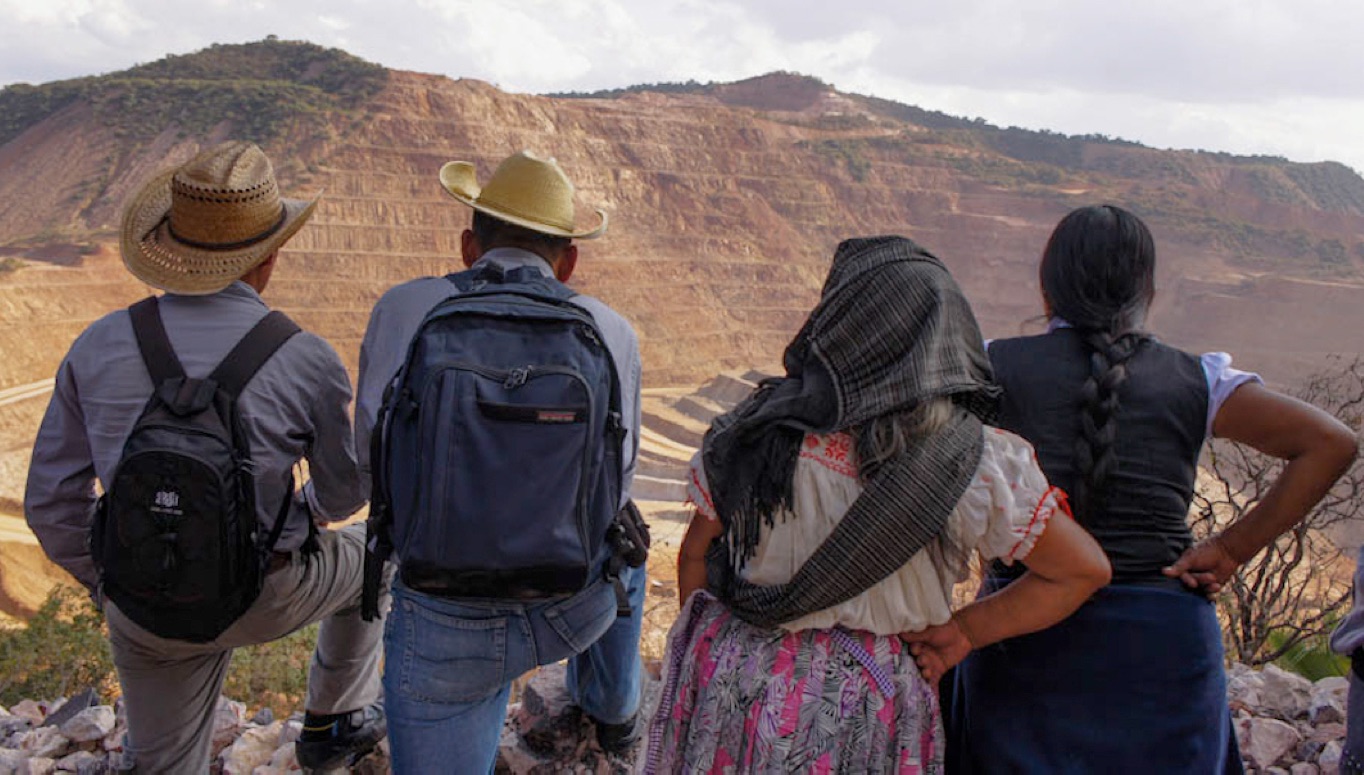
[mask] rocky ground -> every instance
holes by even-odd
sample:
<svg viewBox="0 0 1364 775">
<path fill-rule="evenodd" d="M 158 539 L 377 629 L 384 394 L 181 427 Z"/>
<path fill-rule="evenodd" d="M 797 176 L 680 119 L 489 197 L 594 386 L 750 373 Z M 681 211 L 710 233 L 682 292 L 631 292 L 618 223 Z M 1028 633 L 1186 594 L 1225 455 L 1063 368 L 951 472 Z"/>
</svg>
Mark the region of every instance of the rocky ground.
<svg viewBox="0 0 1364 775">
<path fill-rule="evenodd" d="M 1259 671 L 1239 664 L 1229 670 L 1229 702 L 1247 771 L 1267 775 L 1334 775 L 1340 771 L 1347 693 L 1347 679 L 1333 676 L 1314 683 L 1270 665 Z M 61 772 L 95 775 L 120 767 L 125 729 L 120 707 L 100 704 L 91 691 L 69 699 L 44 702 L 25 700 L 0 713 L 0 775 L 44 775 Z M 633 771 L 636 762 L 606 755 L 595 743 L 590 722 L 570 702 L 563 688 L 564 668 L 560 665 L 543 668 L 522 687 L 519 701 L 510 706 L 496 770 L 503 775 L 614 775 Z M 248 718 L 244 704 L 221 698 L 215 716 L 213 772 L 228 775 L 274 775 L 299 771 L 293 748 L 301 730 L 301 716 L 275 720 L 267 710 Z M 386 746 L 352 766 L 350 772 L 373 775 L 389 772 Z M 644 717 L 656 703 L 660 684 L 651 678 L 646 688 Z"/>
<path fill-rule="evenodd" d="M 1257 670 L 1235 663 L 1229 670 L 1228 696 L 1243 759 L 1249 772 L 1282 775 L 1338 774 L 1344 735 L 1349 680 L 1343 677 L 1329 677 L 1313 682 L 1272 665 Z"/>
</svg>

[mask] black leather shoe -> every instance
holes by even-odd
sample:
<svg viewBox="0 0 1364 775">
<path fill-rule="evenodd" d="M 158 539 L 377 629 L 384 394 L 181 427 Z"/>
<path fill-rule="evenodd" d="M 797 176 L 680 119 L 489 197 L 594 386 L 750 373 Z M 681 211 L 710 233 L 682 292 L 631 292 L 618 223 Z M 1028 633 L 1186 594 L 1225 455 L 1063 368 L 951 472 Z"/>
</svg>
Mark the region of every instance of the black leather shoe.
<svg viewBox="0 0 1364 775">
<path fill-rule="evenodd" d="M 640 736 L 638 728 L 638 713 L 626 721 L 619 723 L 607 723 L 592 719 L 596 729 L 596 735 L 599 746 L 606 753 L 617 756 L 624 756 L 630 752 L 639 740 Z"/>
<path fill-rule="evenodd" d="M 386 734 L 386 720 L 382 705 L 376 703 L 348 713 L 322 717 L 305 714 L 303 733 L 295 748 L 297 760 L 304 770 L 326 770 L 350 766 L 373 750 Z"/>
</svg>

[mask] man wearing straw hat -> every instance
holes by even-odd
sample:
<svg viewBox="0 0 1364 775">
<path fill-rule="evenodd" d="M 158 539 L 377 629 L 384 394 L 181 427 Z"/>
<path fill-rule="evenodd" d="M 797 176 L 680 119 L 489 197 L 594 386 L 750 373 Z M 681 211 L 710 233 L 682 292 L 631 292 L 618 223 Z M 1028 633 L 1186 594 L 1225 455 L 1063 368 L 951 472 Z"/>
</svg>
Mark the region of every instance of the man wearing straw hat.
<svg viewBox="0 0 1364 775">
<path fill-rule="evenodd" d="M 107 493 L 120 473 L 125 446 L 153 392 L 153 360 L 144 361 L 145 327 L 130 310 L 117 310 L 96 321 L 79 336 L 59 368 L 54 393 L 35 442 L 25 501 L 26 518 L 47 554 L 103 603 L 127 714 L 128 734 L 124 762 L 145 773 L 203 772 L 208 769 L 217 702 L 233 649 L 275 640 L 313 622 L 322 622 L 308 680 L 305 733 L 295 749 L 301 764 L 310 768 L 336 767 L 372 749 L 385 733 L 379 679 L 381 625 L 362 621 L 358 610 L 363 564 L 363 527 L 316 531 L 312 524 L 345 518 L 363 505 L 348 411 L 352 391 L 342 363 L 327 342 L 286 322 L 289 333 L 246 379 L 234 402 L 248 446 L 257 536 L 273 536 L 272 551 L 259 550 L 258 597 L 244 597 L 244 611 L 211 639 L 164 637 L 149 631 L 176 625 L 121 609 L 95 563 L 88 539 L 96 507 L 95 482 Z M 230 142 L 205 150 L 184 165 L 156 176 L 131 202 L 122 222 L 121 251 L 126 268 L 137 278 L 166 294 L 138 305 L 161 320 L 162 361 L 179 361 L 183 380 L 198 384 L 270 312 L 259 294 L 267 287 L 280 249 L 310 218 L 318 202 L 281 198 L 269 160 L 254 144 Z M 295 494 L 291 470 L 305 457 L 311 479 Z"/>
<path fill-rule="evenodd" d="M 403 570 L 394 584 L 394 603 L 385 637 L 387 664 L 384 680 L 394 772 L 425 772 L 437 760 L 447 772 L 491 772 L 496 756 L 513 679 L 538 665 L 568 658 L 567 688 L 574 701 L 594 723 L 599 746 L 608 753 L 622 754 L 633 746 L 642 675 L 638 646 L 645 577 L 642 566 L 587 578 L 586 587 L 554 602 L 524 602 L 504 596 L 502 588 L 470 593 L 466 587 L 418 585 L 401 559 Z M 471 162 L 449 162 L 440 171 L 440 183 L 452 197 L 473 209 L 472 226 L 461 234 L 462 259 L 469 278 L 498 277 L 488 283 L 568 281 L 580 257 L 574 240 L 595 238 L 606 230 L 606 213 L 597 209 L 595 225 L 576 227 L 573 186 L 557 162 L 525 151 L 506 158 L 481 188 Z M 362 472 L 369 469 L 371 441 L 386 389 L 407 359 L 409 346 L 430 311 L 461 292 L 454 276 L 418 278 L 389 290 L 375 306 L 363 341 L 357 391 L 356 433 Z M 625 319 L 595 298 L 572 294 L 566 302 L 589 314 L 618 375 L 620 412 L 619 453 L 609 456 L 620 468 L 620 506 L 627 504 L 638 448 L 640 364 L 636 334 Z M 457 503 L 483 525 L 526 516 L 500 514 L 467 499 Z M 520 477 L 527 489 L 549 486 L 537 478 L 536 466 L 516 458 L 509 479 Z M 394 459 L 385 469 L 410 469 L 421 461 Z M 468 453 L 481 459 L 492 452 L 475 450 Z M 469 332 L 476 339 L 479 324 L 471 322 Z"/>
</svg>

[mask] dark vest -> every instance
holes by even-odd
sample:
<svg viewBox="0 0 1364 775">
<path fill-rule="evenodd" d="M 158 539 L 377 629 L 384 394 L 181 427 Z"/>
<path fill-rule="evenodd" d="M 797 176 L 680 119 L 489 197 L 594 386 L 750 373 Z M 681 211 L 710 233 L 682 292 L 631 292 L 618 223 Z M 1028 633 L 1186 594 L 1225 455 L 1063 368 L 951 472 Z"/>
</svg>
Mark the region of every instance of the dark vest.
<svg viewBox="0 0 1364 775">
<path fill-rule="evenodd" d="M 1120 388 L 1115 449 L 1118 463 L 1102 492 L 1092 496 L 1093 514 L 1077 516 L 1108 554 L 1116 582 L 1161 578 L 1160 569 L 1174 561 L 1192 542 L 1187 517 L 1205 432 L 1209 398 L 1206 377 L 1199 358 L 1148 339 L 1127 363 L 1128 377 Z M 1073 464 L 1074 445 L 1080 433 L 1081 390 L 1089 371 L 1089 352 L 1078 333 L 1062 328 L 1048 335 L 993 341 L 988 350 L 996 378 L 1005 389 L 998 425 L 1024 437 L 1035 447 L 1040 465 L 1051 483 L 1071 493 L 1077 477 Z M 1021 568 L 1003 573 L 1017 576 Z"/>
</svg>

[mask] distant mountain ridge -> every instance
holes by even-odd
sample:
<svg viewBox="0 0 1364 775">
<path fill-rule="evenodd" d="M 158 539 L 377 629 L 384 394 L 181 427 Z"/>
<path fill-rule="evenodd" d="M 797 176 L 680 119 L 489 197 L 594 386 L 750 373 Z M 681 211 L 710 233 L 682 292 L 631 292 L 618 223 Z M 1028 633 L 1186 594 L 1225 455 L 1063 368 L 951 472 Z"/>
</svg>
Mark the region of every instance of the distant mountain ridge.
<svg viewBox="0 0 1364 775">
<path fill-rule="evenodd" d="M 328 340 L 353 371 L 370 309 L 385 289 L 411 278 L 456 270 L 469 212 L 443 192 L 435 175 L 445 161 L 475 162 L 482 181 L 504 156 L 527 147 L 558 158 L 577 185 L 582 204 L 606 208 L 612 225 L 603 239 L 583 243 L 573 286 L 619 309 L 639 331 L 647 389 L 639 490 L 668 509 L 680 486 L 675 477 L 719 404 L 694 389 L 721 373 L 771 367 L 814 303 L 836 244 L 847 237 L 896 232 L 911 237 L 944 259 L 968 295 L 987 338 L 1039 330 L 1038 256 L 1055 221 L 1074 206 L 1110 201 L 1144 216 L 1157 238 L 1160 268 L 1151 326 L 1165 341 L 1192 351 L 1223 350 L 1280 385 L 1292 384 L 1332 353 L 1359 354 L 1364 321 L 1364 180 L 1341 164 L 1293 164 L 1282 159 L 1157 150 L 1121 140 L 1021 130 L 836 90 L 815 78 L 780 72 L 732 83 L 640 86 L 593 95 L 512 95 L 480 81 L 392 70 L 311 43 L 267 40 L 219 46 L 110 74 L 0 90 L 0 367 L 0 548 L 27 562 L 40 556 L 16 520 L 30 449 L 60 357 L 89 322 L 150 292 L 121 266 L 116 239 L 122 208 L 150 176 L 225 138 L 255 140 L 272 156 L 283 188 L 293 196 L 325 192 L 314 218 L 287 246 L 264 298 Z M 0 563 L 0 607 L 27 594 L 14 583 L 56 573 L 5 556 Z M 726 382 L 739 395 L 747 382 Z"/>
<path fill-rule="evenodd" d="M 133 142 L 147 139 L 173 123 L 187 134 L 207 134 L 228 115 L 238 124 L 238 131 L 267 141 L 279 136 L 282 123 L 311 113 L 352 107 L 375 94 L 388 78 L 386 69 L 340 51 L 307 44 L 271 40 L 246 45 L 217 45 L 190 55 L 175 55 L 117 73 L 66 80 L 39 85 L 15 84 L 0 90 L 0 145 L 77 102 L 93 106 L 97 119 L 110 123 Z"/>
<path fill-rule="evenodd" d="M 606 240 L 591 244 L 578 283 L 623 309 L 642 329 L 651 384 L 696 384 L 719 371 L 772 361 L 814 299 L 833 245 L 846 236 L 884 232 L 907 233 L 941 255 L 960 277 L 989 335 L 1011 334 L 1037 314 L 1034 261 L 1059 215 L 1077 204 L 1108 200 L 1139 212 L 1156 232 L 1163 262 L 1156 329 L 1182 347 L 1218 346 L 1249 354 L 1260 369 L 1287 374 L 1323 353 L 1358 349 L 1341 331 L 1323 337 L 1305 300 L 1329 299 L 1326 326 L 1356 320 L 1358 286 L 1364 283 L 1364 179 L 1339 163 L 1304 164 L 1211 152 L 1154 150 L 1126 140 L 1007 128 L 873 97 L 841 93 L 816 78 L 781 71 L 732 83 L 648 84 L 586 95 L 512 95 L 478 81 L 395 71 L 308 42 L 271 40 L 213 47 L 110 74 L 0 90 L 0 288 L 21 283 L 25 265 L 79 262 L 110 245 L 123 204 L 154 171 L 222 138 L 243 137 L 267 147 L 286 189 L 327 191 L 319 217 L 291 246 L 300 257 L 283 271 L 283 286 L 316 272 L 336 274 L 326 299 L 291 290 L 287 301 L 304 317 L 326 322 L 350 363 L 368 302 L 412 271 L 451 268 L 467 214 L 439 191 L 433 173 L 449 158 L 473 159 L 485 175 L 500 156 L 527 146 L 555 155 L 571 170 L 585 201 L 606 205 L 614 225 Z M 0 378 L 0 388 L 47 376 L 69 339 L 58 333 L 40 353 L 16 353 L 23 370 Z M 1287 325 L 1266 325 L 1270 310 L 1294 311 Z M 6 341 L 0 354 L 29 347 L 27 341 Z"/>
<path fill-rule="evenodd" d="M 1116 165 L 1106 156 L 1085 153 L 1090 145 L 1152 150 L 1136 142 L 1099 135 L 1067 135 L 1050 131 L 996 126 L 981 119 L 968 119 L 874 97 L 858 95 L 841 95 L 865 112 L 937 131 L 960 130 L 958 140 L 989 149 L 1018 162 L 1048 165 L 1073 173 L 1094 172 L 1125 174 L 1144 174 L 1136 165 Z M 1364 215 L 1364 178 L 1342 163 L 1331 161 L 1307 164 L 1292 162 L 1274 155 L 1246 156 L 1209 151 L 1185 152 L 1243 168 L 1259 183 L 1266 198 L 1328 210 Z M 640 93 L 707 95 L 730 105 L 768 111 L 801 111 L 811 109 L 835 90 L 817 78 L 786 72 L 776 72 L 736 82 L 702 84 L 698 82 L 646 84 L 587 93 L 568 92 L 549 95 L 566 98 L 617 98 Z M 1175 164 L 1143 172 L 1152 178 L 1172 174 L 1192 181 L 1196 169 Z"/>
</svg>

